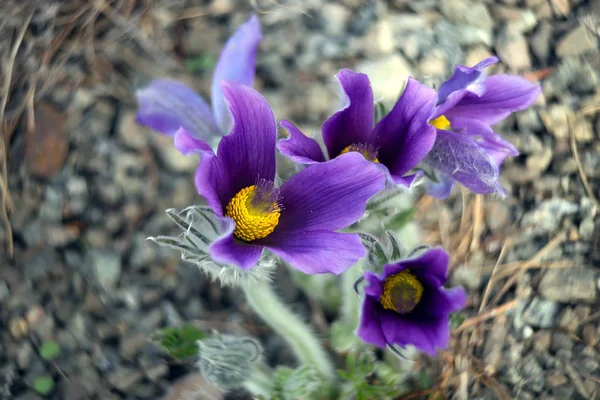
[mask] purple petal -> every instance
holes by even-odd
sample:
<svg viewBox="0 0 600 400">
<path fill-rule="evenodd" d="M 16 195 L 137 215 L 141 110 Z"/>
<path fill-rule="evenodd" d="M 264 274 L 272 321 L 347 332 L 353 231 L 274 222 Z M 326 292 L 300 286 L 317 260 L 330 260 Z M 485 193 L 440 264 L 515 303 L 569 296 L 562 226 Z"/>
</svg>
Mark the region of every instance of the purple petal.
<svg viewBox="0 0 600 400">
<path fill-rule="evenodd" d="M 399 314 L 389 310 L 381 309 L 379 314 L 382 330 L 388 343 L 392 344 L 396 344 L 402 347 L 412 345 L 421 350 L 431 355 L 435 354 L 436 348 L 445 348 L 448 342 L 449 334 L 448 320 L 447 316 L 426 320 L 415 320 L 406 318 Z"/>
<path fill-rule="evenodd" d="M 368 285 L 364 287 L 364 294 L 370 296 L 376 298 L 374 299 L 379 299 L 382 293 L 383 289 L 383 278 L 378 277 L 377 275 L 367 270 L 364 274 L 364 279 Z"/>
<path fill-rule="evenodd" d="M 260 259 L 263 250 L 262 246 L 255 245 L 246 243 L 238 240 L 232 235 L 235 228 L 235 222 L 226 216 L 221 219 L 226 220 L 227 228 L 226 232 L 209 246 L 209 251 L 212 259 L 217 262 L 222 262 L 238 266 L 245 270 L 249 269 L 255 266 Z"/>
<path fill-rule="evenodd" d="M 221 88 L 221 81 L 227 80 L 239 83 L 251 87 L 253 83 L 255 74 L 256 55 L 257 47 L 262 39 L 260 23 L 257 17 L 254 14 L 249 20 L 239 27 L 233 35 L 226 43 L 221 53 L 214 72 L 211 90 L 211 99 L 213 112 L 216 120 L 223 134 L 229 134 L 233 123 L 231 115 L 225 101 Z"/>
<path fill-rule="evenodd" d="M 174 80 L 166 79 L 158 79 L 153 81 L 146 87 L 135 92 L 139 108 L 136 121 L 140 124 L 163 134 L 173 136 L 181 126 L 194 138 L 210 143 L 222 135 L 217 127 L 210 109 L 203 99 L 191 89 L 182 83 Z"/>
<path fill-rule="evenodd" d="M 452 191 L 454 184 L 453 179 L 448 176 L 444 174 L 438 174 L 438 178 L 439 182 L 428 181 L 426 191 L 429 195 L 438 199 L 444 199 L 448 197 Z"/>
<path fill-rule="evenodd" d="M 499 175 L 498 165 L 483 148 L 467 136 L 444 130 L 438 130 L 436 142 L 424 161 L 428 165 L 459 182 L 474 192 L 479 194 L 496 193 L 504 197 L 505 192 L 498 181 Z"/>
<path fill-rule="evenodd" d="M 201 175 L 217 186 L 213 191 L 217 193 L 223 207 L 242 189 L 255 184 L 259 178 L 269 181 L 273 181 L 275 176 L 275 147 L 277 127 L 273 113 L 265 98 L 252 88 L 241 84 L 228 81 L 223 81 L 222 89 L 226 99 L 229 103 L 234 121 L 232 133 L 222 138 L 218 146 L 217 159 L 217 166 L 212 167 L 212 172 L 208 171 Z M 212 173 L 218 175 L 218 181 L 207 174 Z"/>
<path fill-rule="evenodd" d="M 430 287 L 426 289 L 426 294 L 424 295 L 415 312 L 421 312 L 433 317 L 438 317 L 447 316 L 450 314 L 463 308 L 467 300 L 467 296 L 465 292 L 461 287 L 456 287 L 451 289 Z"/>
<path fill-rule="evenodd" d="M 267 248 L 297 269 L 307 274 L 333 273 L 337 275 L 345 271 L 367 254 L 363 246 L 359 236 L 355 234 L 310 230 L 297 230 L 280 234 L 272 234 L 262 241 Z"/>
<path fill-rule="evenodd" d="M 485 77 L 483 69 L 500 61 L 497 57 L 489 57 L 472 68 L 461 65 L 457 65 L 452 76 L 439 87 L 438 92 L 438 96 L 437 105 L 439 106 L 435 114 L 435 117 L 445 114 L 466 95 L 469 93 L 474 93 L 476 97 L 482 95 L 485 90 L 483 84 Z"/>
<path fill-rule="evenodd" d="M 503 139 L 493 131 L 491 127 L 485 123 L 476 119 L 452 116 L 449 119 L 452 125 L 453 129 L 460 131 L 472 139 L 490 155 L 497 165 L 501 165 L 505 158 L 509 156 L 516 156 L 520 154 L 515 147 L 509 142 Z"/>
<path fill-rule="evenodd" d="M 305 169 L 293 176 L 281 186 L 281 190 L 283 210 L 274 233 L 298 230 L 336 230 L 345 228 L 355 222 L 363 215 L 367 200 L 385 187 L 386 175 L 382 167 L 376 164 L 365 160 L 361 154 L 354 152 L 350 152 L 327 162 L 316 164 Z"/>
<path fill-rule="evenodd" d="M 198 193 L 203 197 L 214 212 L 219 216 L 224 216 L 223 210 L 227 203 L 231 198 L 227 198 L 229 191 L 223 191 L 227 186 L 221 182 L 228 182 L 228 173 L 220 168 L 219 161 L 214 153 L 204 153 L 201 159 L 195 175 L 195 183 Z"/>
<path fill-rule="evenodd" d="M 329 154 L 329 158 L 335 158 L 347 147 L 353 144 L 366 143 L 369 135 L 373 127 L 373 115 L 374 109 L 372 89 L 367 75 L 344 69 L 338 73 L 336 77 L 343 91 L 343 104 L 342 109 L 335 113 L 323 124 L 322 129 L 323 138 Z"/>
<path fill-rule="evenodd" d="M 434 144 L 436 135 L 436 129 L 428 123 L 434 111 L 436 96 L 435 91 L 421 84 L 415 80 L 409 77 L 405 90 L 393 108 L 376 126 L 371 135 L 369 142 L 378 147 L 378 158 L 381 163 L 387 166 L 393 178 L 399 183 L 403 183 L 402 176 L 423 160 Z"/>
<path fill-rule="evenodd" d="M 197 139 L 193 137 L 181 126 L 177 131 L 174 136 L 174 144 L 177 149 L 184 155 L 188 155 L 190 153 L 201 153 L 208 152 L 212 153 L 212 150 L 209 145 L 205 142 Z"/>
<path fill-rule="evenodd" d="M 485 90 L 481 96 L 470 94 L 465 95 L 446 115 L 448 118 L 452 117 L 459 117 L 474 118 L 491 125 L 503 120 L 513 112 L 525 109 L 531 105 L 537 98 L 541 92 L 539 85 L 535 85 L 518 76 L 504 75 L 495 75 L 486 78 L 483 83 Z"/>
<path fill-rule="evenodd" d="M 449 256 L 447 252 L 440 248 L 433 248 L 413 258 L 402 260 L 394 264 L 389 264 L 384 266 L 384 276 L 387 277 L 398 273 L 408 269 L 413 273 L 419 277 L 430 276 L 437 282 L 437 286 L 443 285 L 446 281 L 447 270 L 449 261 Z"/>
<path fill-rule="evenodd" d="M 360 321 L 357 334 L 361 339 L 367 343 L 377 346 L 381 348 L 386 348 L 387 342 L 380 323 L 378 315 L 378 309 L 381 307 L 377 301 L 367 296 L 366 296 L 363 301 Z"/>
<path fill-rule="evenodd" d="M 288 157 L 295 162 L 301 164 L 313 164 L 326 161 L 321 149 L 317 141 L 304 135 L 298 128 L 289 121 L 284 120 L 280 122 L 280 126 L 289 132 L 289 138 L 280 140 L 278 141 L 277 146 L 280 152 Z"/>
</svg>

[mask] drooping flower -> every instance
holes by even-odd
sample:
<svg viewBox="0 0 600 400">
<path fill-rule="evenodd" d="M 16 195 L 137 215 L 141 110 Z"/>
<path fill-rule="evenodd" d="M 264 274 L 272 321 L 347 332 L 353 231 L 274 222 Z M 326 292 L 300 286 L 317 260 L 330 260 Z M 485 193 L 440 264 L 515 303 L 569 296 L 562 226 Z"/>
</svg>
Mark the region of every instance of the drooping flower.
<svg viewBox="0 0 600 400">
<path fill-rule="evenodd" d="M 447 280 L 448 254 L 442 249 L 431 249 L 416 257 L 385 265 L 381 276 L 370 272 L 364 272 L 364 279 L 369 284 L 365 287 L 360 324 L 356 334 L 364 341 L 382 348 L 397 345 L 402 347 L 412 345 L 421 350 L 433 355 L 437 348 L 446 348 L 449 337 L 449 315 L 463 307 L 466 301 L 466 294 L 462 288 L 446 289 L 442 287 Z"/>
<path fill-rule="evenodd" d="M 176 146 L 185 154 L 190 148 L 180 147 L 180 143 L 195 139 L 201 144 L 201 148 L 193 147 L 197 151 L 210 151 L 215 140 L 230 132 L 232 124 L 231 116 L 219 84 L 225 79 L 252 86 L 255 74 L 256 49 L 262 38 L 259 20 L 253 15 L 248 21 L 241 25 L 225 44 L 214 71 L 211 89 L 212 110 L 204 99 L 183 83 L 170 79 L 155 79 L 146 87 L 135 92 L 139 107 L 136 119 L 138 123 L 166 135 L 173 136 L 182 135 L 185 131 L 189 137 L 175 139 Z"/>
<path fill-rule="evenodd" d="M 409 187 L 418 175 L 405 175 L 422 160 L 430 150 L 435 140 L 435 128 L 427 122 L 433 114 L 436 96 L 435 91 L 410 78 L 403 93 L 391 111 L 374 126 L 374 102 L 372 89 L 367 75 L 346 70 L 341 70 L 336 77 L 344 93 L 343 107 L 329 118 L 322 126 L 322 133 L 329 159 L 333 159 L 348 152 L 356 152 L 362 154 L 365 159 L 385 166 L 394 182 Z M 289 131 L 289 138 L 279 141 L 278 147 L 281 152 L 297 163 L 306 164 L 314 164 L 326 161 L 326 157 L 315 140 L 306 136 L 290 122 L 282 121 L 281 126 Z"/>
<path fill-rule="evenodd" d="M 439 87 L 435 113 L 430 123 L 437 128 L 437 139 L 431 151 L 423 162 L 437 171 L 439 182 L 428 185 L 428 193 L 435 197 L 444 198 L 450 194 L 454 181 L 459 182 L 477 194 L 495 193 L 503 196 L 505 192 L 498 181 L 500 166 L 506 157 L 519 155 L 515 147 L 495 133 L 491 126 L 501 121 L 514 112 L 525 109 L 533 103 L 541 92 L 540 86 L 529 83 L 521 77 L 503 74 L 488 76 L 483 69 L 498 62 L 497 57 L 489 57 L 472 68 L 460 65 L 456 66 L 453 75 Z"/>
<path fill-rule="evenodd" d="M 229 104 L 234 123 L 231 133 L 220 140 L 217 153 L 208 152 L 202 157 L 196 176 L 197 189 L 227 230 L 208 247 L 213 260 L 238 266 L 243 269 L 250 269 L 258 263 L 265 248 L 305 273 L 341 273 L 366 254 L 358 234 L 335 232 L 354 223 L 362 216 L 368 199 L 383 189 L 385 182 L 385 173 L 374 164 L 366 161 L 359 154 L 350 154 L 305 170 L 293 176 L 279 188 L 274 185 L 275 171 L 276 122 L 272 110 L 264 97 L 249 87 L 229 81 L 223 81 L 222 88 L 225 98 Z M 199 144 L 192 140 L 185 143 L 190 151 L 194 151 Z"/>
</svg>

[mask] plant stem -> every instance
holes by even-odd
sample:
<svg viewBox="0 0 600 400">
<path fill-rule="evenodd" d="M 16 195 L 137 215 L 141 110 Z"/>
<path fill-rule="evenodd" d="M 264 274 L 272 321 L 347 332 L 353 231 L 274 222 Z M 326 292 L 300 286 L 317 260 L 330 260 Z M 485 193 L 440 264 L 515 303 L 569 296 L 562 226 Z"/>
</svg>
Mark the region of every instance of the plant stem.
<svg viewBox="0 0 600 400">
<path fill-rule="evenodd" d="M 360 308 L 361 300 L 359 295 L 354 290 L 354 283 L 362 276 L 362 270 L 359 262 L 341 275 L 341 292 L 342 296 L 341 315 L 340 317 L 341 321 L 350 327 L 354 330 L 358 327 L 360 312 Z"/>
<path fill-rule="evenodd" d="M 244 387 L 254 395 L 257 396 L 261 396 L 265 398 L 269 398 L 272 394 L 273 388 L 273 383 L 270 377 L 268 371 L 268 367 L 261 364 L 257 364 L 254 368 L 248 380 L 244 383 Z"/>
<path fill-rule="evenodd" d="M 334 368 L 328 356 L 322 347 L 319 341 L 307 324 L 300 320 L 279 298 L 274 292 L 269 282 L 262 282 L 251 285 L 242 285 L 249 304 L 260 317 L 277 333 L 288 342 L 297 358 L 301 363 L 311 365 L 320 375 L 332 381 L 335 377 Z"/>
</svg>

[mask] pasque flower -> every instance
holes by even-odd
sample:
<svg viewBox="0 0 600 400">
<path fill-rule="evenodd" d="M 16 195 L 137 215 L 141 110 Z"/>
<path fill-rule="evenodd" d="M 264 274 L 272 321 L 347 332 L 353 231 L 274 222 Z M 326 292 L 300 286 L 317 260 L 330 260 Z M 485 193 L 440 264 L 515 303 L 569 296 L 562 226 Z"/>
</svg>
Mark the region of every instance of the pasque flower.
<svg viewBox="0 0 600 400">
<path fill-rule="evenodd" d="M 496 193 L 504 195 L 505 191 L 498 182 L 500 166 L 506 157 L 519 155 L 515 147 L 495 133 L 491 126 L 503 120 L 513 112 L 525 109 L 531 105 L 539 95 L 541 91 L 539 86 L 531 84 L 521 77 L 502 74 L 487 77 L 483 69 L 498 62 L 497 57 L 489 57 L 473 67 L 457 65 L 452 76 L 439 87 L 437 105 L 431 124 L 437 128 L 437 137 L 434 145 L 424 162 L 438 172 L 439 182 L 430 184 L 427 191 L 435 197 L 444 198 L 450 194 L 454 181 L 459 182 L 477 194 Z"/>
<path fill-rule="evenodd" d="M 433 114 L 436 98 L 435 91 L 410 78 L 403 93 L 391 111 L 374 126 L 374 102 L 372 89 L 367 75 L 342 69 L 336 76 L 344 94 L 343 107 L 329 118 L 322 126 L 322 134 L 329 158 L 333 159 L 348 152 L 356 152 L 362 154 L 366 160 L 385 166 L 391 177 L 397 183 L 409 187 L 417 175 L 405 175 L 422 160 L 430 150 L 435 140 L 435 128 L 427 122 Z M 306 136 L 290 122 L 282 121 L 281 126 L 289 131 L 289 138 L 279 141 L 278 146 L 279 150 L 297 163 L 306 164 L 314 164 L 326 161 L 326 157 L 315 140 Z"/>
<path fill-rule="evenodd" d="M 222 90 L 231 110 L 233 125 L 231 133 L 221 139 L 216 154 L 207 151 L 202 158 L 196 174 L 196 188 L 223 224 L 227 226 L 224 233 L 209 246 L 210 255 L 215 261 L 235 265 L 247 270 L 257 264 L 265 248 L 305 273 L 341 273 L 366 254 L 358 234 L 335 232 L 356 222 L 363 214 L 367 200 L 384 188 L 385 173 L 373 163 L 367 162 L 360 154 L 349 154 L 304 170 L 293 176 L 280 187 L 274 186 L 277 125 L 272 110 L 264 97 L 250 87 L 229 81 L 223 81 Z M 182 143 L 187 151 L 196 151 L 202 144 L 188 135 L 182 134 L 187 139 Z"/>
<path fill-rule="evenodd" d="M 365 271 L 364 276 L 367 285 L 364 290 L 364 296 L 360 323 L 357 334 L 364 341 L 382 348 L 395 345 L 403 347 L 412 345 L 421 350 L 433 355 L 437 348 L 446 348 L 449 336 L 449 314 L 463 307 L 466 301 L 466 294 L 462 288 L 444 289 L 443 286 L 447 280 L 448 255 L 444 250 L 435 248 L 415 257 L 384 266 L 382 274 L 378 275 Z"/>
<path fill-rule="evenodd" d="M 155 79 L 146 87 L 135 92 L 139 106 L 139 110 L 136 118 L 137 122 L 166 135 L 175 136 L 175 145 L 183 152 L 186 148 L 180 148 L 180 142 L 188 139 L 176 137 L 186 132 L 192 138 L 200 141 L 201 147 L 195 150 L 209 151 L 214 140 L 230 132 L 232 124 L 231 116 L 223 96 L 220 85 L 221 81 L 225 79 L 252 86 L 255 74 L 255 66 L 256 50 L 262 38 L 259 20 L 256 16 L 252 16 L 249 20 L 239 27 L 230 39 L 226 43 L 221 53 L 214 72 L 211 89 L 212 110 L 202 97 L 197 94 L 183 83 L 169 79 Z"/>
</svg>

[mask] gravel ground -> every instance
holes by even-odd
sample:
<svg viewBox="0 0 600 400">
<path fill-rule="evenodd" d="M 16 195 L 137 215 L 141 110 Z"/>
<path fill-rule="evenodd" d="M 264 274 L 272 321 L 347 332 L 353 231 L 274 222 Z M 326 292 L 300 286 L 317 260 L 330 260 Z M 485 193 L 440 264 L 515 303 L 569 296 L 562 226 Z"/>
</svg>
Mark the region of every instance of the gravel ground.
<svg viewBox="0 0 600 400">
<path fill-rule="evenodd" d="M 507 199 L 474 196 L 458 189 L 445 203 L 422 197 L 416 207 L 426 244 L 443 244 L 453 256 L 453 281 L 468 288 L 471 298 L 466 324 L 455 332 L 452 348 L 437 361 L 425 360 L 416 366 L 439 372 L 441 386 L 456 398 L 586 399 L 600 395 L 600 219 L 598 198 L 600 194 L 600 55 L 595 31 L 600 31 L 600 3 L 577 0 L 473 1 L 446 0 L 344 1 L 308 1 L 298 2 L 255 2 L 265 33 L 258 55 L 257 88 L 267 97 L 279 119 L 292 119 L 308 132 L 314 132 L 339 103 L 333 75 L 345 66 L 370 74 L 376 97 L 394 99 L 408 74 L 438 86 L 457 63 L 473 64 L 493 53 L 503 61 L 493 72 L 518 73 L 541 83 L 544 93 L 535 106 L 508 119 L 496 129 L 515 144 L 522 154 L 504 164 L 502 182 L 509 192 Z M 182 263 L 177 254 L 145 240 L 146 236 L 175 233 L 163 210 L 187 206 L 197 199 L 192 177 L 198 160 L 181 157 L 169 140 L 135 125 L 133 90 L 157 76 L 176 75 L 208 95 L 210 69 L 226 37 L 253 11 L 252 5 L 240 0 L 201 1 L 202 17 L 186 1 L 160 2 L 136 20 L 139 30 L 106 37 L 96 50 L 95 66 L 103 72 L 99 79 L 83 61 L 65 64 L 65 76 L 35 104 L 35 126 L 18 124 L 8 148 L 8 185 L 14 206 L 9 216 L 14 240 L 14 256 L 9 255 L 7 230 L 0 230 L 0 398 L 39 399 L 32 386 L 39 376 L 51 376 L 56 383 L 53 399 L 153 399 L 162 397 L 174 382 L 192 369 L 187 365 L 171 361 L 148 340 L 156 329 L 184 321 L 229 332 L 248 332 L 261 338 L 273 362 L 292 362 L 287 348 L 254 317 L 240 294 L 210 282 L 194 267 Z M 291 284 L 287 271 L 278 271 L 285 299 L 310 315 L 310 301 Z M 62 355 L 49 363 L 39 355 L 42 345 L 48 341 L 58 341 Z"/>
</svg>

